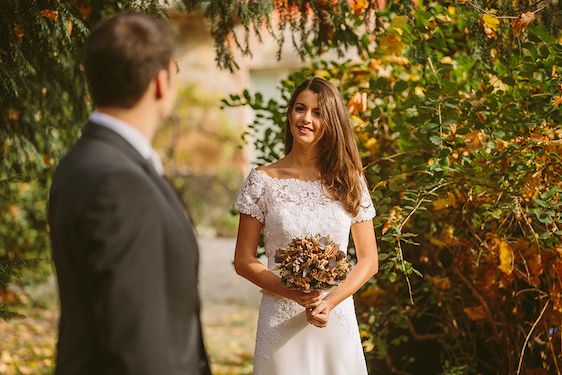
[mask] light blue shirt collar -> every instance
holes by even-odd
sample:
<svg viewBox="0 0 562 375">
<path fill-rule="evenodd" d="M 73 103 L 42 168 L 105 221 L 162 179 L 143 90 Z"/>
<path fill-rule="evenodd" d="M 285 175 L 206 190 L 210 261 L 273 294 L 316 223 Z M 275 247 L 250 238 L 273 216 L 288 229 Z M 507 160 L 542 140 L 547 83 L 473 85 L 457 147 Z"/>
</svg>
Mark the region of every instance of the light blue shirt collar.
<svg viewBox="0 0 562 375">
<path fill-rule="evenodd" d="M 113 131 L 122 137 L 126 141 L 144 158 L 152 162 L 156 170 L 159 174 L 163 173 L 161 162 L 159 157 L 152 147 L 149 141 L 143 134 L 127 123 L 115 117 L 105 113 L 97 111 L 93 111 L 90 116 L 90 121 Z"/>
</svg>

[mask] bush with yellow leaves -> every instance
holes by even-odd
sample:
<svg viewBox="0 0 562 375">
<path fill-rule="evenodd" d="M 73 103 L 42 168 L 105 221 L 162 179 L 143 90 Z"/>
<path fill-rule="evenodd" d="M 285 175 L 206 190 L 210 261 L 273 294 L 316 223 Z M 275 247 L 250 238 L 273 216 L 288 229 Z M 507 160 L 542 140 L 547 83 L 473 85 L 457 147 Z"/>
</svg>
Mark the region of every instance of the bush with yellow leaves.
<svg viewBox="0 0 562 375">
<path fill-rule="evenodd" d="M 380 32 L 365 38 L 365 49 L 360 60 L 341 63 L 322 61 L 291 75 L 280 84 L 285 99 L 306 77 L 319 76 L 334 82 L 346 99 L 374 201 L 379 214 L 375 220 L 379 242 L 381 272 L 357 294 L 362 339 L 373 375 L 399 371 L 418 374 L 456 373 L 517 374 L 533 371 L 561 374 L 562 280 L 562 160 L 559 147 L 562 141 L 562 54 L 561 35 L 532 20 L 526 13 L 511 23 L 499 13 L 473 11 L 468 5 L 458 8 L 434 4 L 399 16 L 391 11 L 379 13 Z M 224 102 L 229 105 L 249 105 L 260 114 L 249 128 L 257 138 L 258 164 L 268 163 L 280 157 L 286 102 L 264 101 L 261 96 L 246 92 L 242 98 L 234 95 Z"/>
</svg>

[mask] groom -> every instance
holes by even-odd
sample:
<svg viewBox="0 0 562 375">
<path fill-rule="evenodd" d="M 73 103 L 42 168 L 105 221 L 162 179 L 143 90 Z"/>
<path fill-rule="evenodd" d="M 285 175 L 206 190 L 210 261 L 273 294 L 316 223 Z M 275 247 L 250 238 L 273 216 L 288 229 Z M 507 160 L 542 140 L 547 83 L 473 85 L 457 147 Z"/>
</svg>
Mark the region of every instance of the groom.
<svg viewBox="0 0 562 375">
<path fill-rule="evenodd" d="M 175 75 L 177 71 L 172 59 L 173 42 L 169 29 L 163 21 L 142 14 L 121 14 L 102 23 L 94 29 L 86 46 L 84 66 L 95 108 L 77 143 L 60 163 L 54 175 L 49 202 L 49 222 L 54 261 L 57 273 L 61 304 L 56 374 L 95 374 L 174 375 L 209 374 L 208 362 L 202 338 L 199 314 L 200 306 L 198 291 L 198 247 L 191 224 L 174 192 L 162 175 L 162 166 L 150 143 L 156 130 L 171 113 L 176 99 Z"/>
</svg>

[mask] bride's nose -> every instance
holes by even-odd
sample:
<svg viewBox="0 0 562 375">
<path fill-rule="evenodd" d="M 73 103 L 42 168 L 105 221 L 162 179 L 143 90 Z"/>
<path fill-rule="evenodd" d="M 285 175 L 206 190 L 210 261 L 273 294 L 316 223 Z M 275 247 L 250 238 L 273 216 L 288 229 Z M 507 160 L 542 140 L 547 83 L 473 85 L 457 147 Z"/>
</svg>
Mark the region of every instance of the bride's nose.
<svg viewBox="0 0 562 375">
<path fill-rule="evenodd" d="M 310 110 L 307 110 L 304 115 L 303 122 L 306 124 L 310 124 L 312 121 L 312 114 Z"/>
</svg>

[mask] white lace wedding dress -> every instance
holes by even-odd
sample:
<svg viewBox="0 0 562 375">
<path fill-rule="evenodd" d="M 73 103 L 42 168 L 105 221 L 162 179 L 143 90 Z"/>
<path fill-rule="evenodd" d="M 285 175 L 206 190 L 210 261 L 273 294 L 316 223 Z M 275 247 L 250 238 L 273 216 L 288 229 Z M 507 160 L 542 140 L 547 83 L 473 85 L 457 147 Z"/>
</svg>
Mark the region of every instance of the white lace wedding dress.
<svg viewBox="0 0 562 375">
<path fill-rule="evenodd" d="M 318 328 L 308 323 L 304 309 L 294 301 L 264 292 L 260 305 L 254 362 L 254 375 L 356 375 L 367 374 L 365 359 L 361 343 L 354 305 L 352 297 L 346 299 L 333 309 L 326 328 Z M 376 214 L 365 183 L 363 183 L 363 193 L 360 211 L 355 218 L 346 212 L 340 203 L 331 199 L 325 194 L 320 181 L 306 181 L 292 178 L 282 179 L 271 177 L 258 170 L 252 169 L 235 204 L 238 211 L 254 217 L 262 223 L 266 254 L 268 259 L 268 268 L 274 272 L 274 254 L 277 249 L 285 247 L 293 238 L 319 233 L 328 235 L 339 244 L 341 250 L 346 252 L 351 224 L 360 221 L 371 220 Z"/>
</svg>

